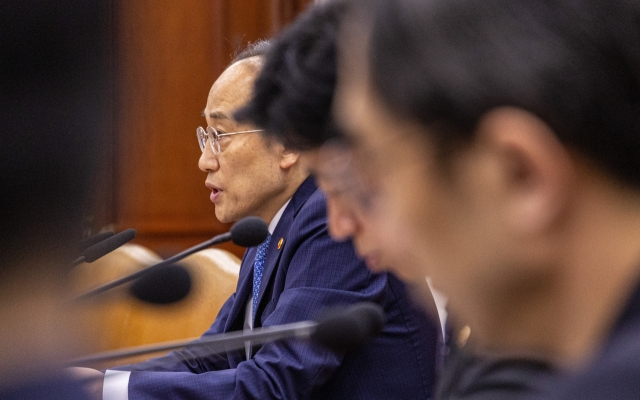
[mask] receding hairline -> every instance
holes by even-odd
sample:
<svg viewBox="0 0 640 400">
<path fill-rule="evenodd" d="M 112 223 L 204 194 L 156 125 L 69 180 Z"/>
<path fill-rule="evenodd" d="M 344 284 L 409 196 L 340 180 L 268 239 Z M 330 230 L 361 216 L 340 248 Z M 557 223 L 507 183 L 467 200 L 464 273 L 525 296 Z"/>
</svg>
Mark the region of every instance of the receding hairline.
<svg viewBox="0 0 640 400">
<path fill-rule="evenodd" d="M 265 55 L 261 55 L 259 54 L 233 61 L 233 62 L 226 67 L 223 73 L 229 69 L 235 66 L 240 65 L 244 65 L 249 68 L 251 68 L 253 72 L 258 72 L 263 67 L 265 59 Z"/>
<path fill-rule="evenodd" d="M 266 56 L 272 47 L 272 42 L 268 40 L 259 40 L 253 43 L 249 43 L 245 48 L 237 52 L 233 57 L 227 68 L 239 61 L 257 56 L 263 57 Z"/>
<path fill-rule="evenodd" d="M 213 90 L 221 77 L 231 68 L 246 68 L 253 76 L 254 82 L 260 72 L 264 63 L 264 56 L 256 55 L 236 61 L 235 63 L 229 65 L 220 75 L 213 84 L 211 88 L 208 96 L 211 96 L 211 90 Z M 217 111 L 213 111 L 208 116 L 215 119 L 234 119 L 233 116 Z M 201 111 L 201 116 L 207 118 L 206 108 Z"/>
</svg>

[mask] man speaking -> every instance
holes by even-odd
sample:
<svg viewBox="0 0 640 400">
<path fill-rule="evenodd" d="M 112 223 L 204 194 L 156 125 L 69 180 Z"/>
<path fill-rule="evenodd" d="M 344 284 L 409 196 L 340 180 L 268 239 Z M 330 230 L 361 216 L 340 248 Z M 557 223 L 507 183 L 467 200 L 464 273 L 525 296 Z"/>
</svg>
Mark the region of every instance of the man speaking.
<svg viewBox="0 0 640 400">
<path fill-rule="evenodd" d="M 300 154 L 267 137 L 253 126 L 240 124 L 232 118 L 234 111 L 248 102 L 252 93 L 254 81 L 261 68 L 267 44 L 262 43 L 239 55 L 212 86 L 204 112 L 207 126 L 196 129 L 202 154 L 199 168 L 207 173 L 206 186 L 210 188 L 217 218 L 223 222 L 232 222 L 253 214 L 268 222 L 270 235 L 260 246 L 248 249 L 243 259 L 236 291 L 223 306 L 213 324 L 203 336 L 314 319 L 327 307 L 365 301 L 376 302 L 384 308 L 387 321 L 382 333 L 363 348 L 352 353 L 330 351 L 315 344 L 293 340 L 269 343 L 223 354 L 208 354 L 205 348 L 178 351 L 156 359 L 107 371 L 102 392 L 104 399 L 353 399 L 426 399 L 431 395 L 439 334 L 438 325 L 412 307 L 402 284 L 396 279 L 384 274 L 374 275 L 356 256 L 351 242 L 336 243 L 329 238 L 326 223 L 325 199 L 301 162 Z"/>
</svg>

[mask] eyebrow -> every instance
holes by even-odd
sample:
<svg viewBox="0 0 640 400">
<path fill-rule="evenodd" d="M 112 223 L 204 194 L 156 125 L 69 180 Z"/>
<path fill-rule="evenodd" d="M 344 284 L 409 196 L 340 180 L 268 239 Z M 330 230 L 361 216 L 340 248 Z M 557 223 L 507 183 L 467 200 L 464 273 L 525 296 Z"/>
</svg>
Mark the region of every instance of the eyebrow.
<svg viewBox="0 0 640 400">
<path fill-rule="evenodd" d="M 223 112 L 219 111 L 214 111 L 210 113 L 209 116 L 212 119 L 220 119 L 227 120 L 231 119 L 228 115 Z M 203 110 L 202 115 L 203 116 L 205 116 L 205 112 Z"/>
</svg>

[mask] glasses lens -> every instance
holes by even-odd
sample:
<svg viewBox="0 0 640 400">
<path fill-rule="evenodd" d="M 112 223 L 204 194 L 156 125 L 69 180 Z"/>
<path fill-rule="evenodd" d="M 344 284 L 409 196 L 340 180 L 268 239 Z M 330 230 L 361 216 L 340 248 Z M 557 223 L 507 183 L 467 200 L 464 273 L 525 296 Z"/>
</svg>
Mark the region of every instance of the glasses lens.
<svg viewBox="0 0 640 400">
<path fill-rule="evenodd" d="M 204 152 L 205 145 L 206 141 L 206 135 L 204 130 L 202 127 L 198 127 L 196 130 L 197 137 L 199 146 L 202 152 Z"/>
<path fill-rule="evenodd" d="M 365 179 L 359 172 L 354 160 L 354 156 L 348 144 L 337 140 L 332 140 L 321 147 L 316 165 L 316 171 L 317 177 L 323 188 L 347 202 L 355 206 L 360 211 L 366 212 L 370 209 L 371 200 L 370 191 Z"/>
<path fill-rule="evenodd" d="M 210 143 L 214 154 L 219 154 L 220 152 L 219 138 L 218 133 L 214 128 L 210 127 L 207 128 L 207 133 L 210 139 Z"/>
</svg>

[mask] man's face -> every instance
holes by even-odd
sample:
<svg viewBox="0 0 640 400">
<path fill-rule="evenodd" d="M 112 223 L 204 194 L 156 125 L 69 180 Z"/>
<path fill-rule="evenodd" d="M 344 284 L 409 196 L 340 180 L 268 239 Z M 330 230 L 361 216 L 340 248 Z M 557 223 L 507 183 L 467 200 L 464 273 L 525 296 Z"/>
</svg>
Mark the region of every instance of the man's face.
<svg viewBox="0 0 640 400">
<path fill-rule="evenodd" d="M 334 111 L 337 118 L 350 139 L 358 170 L 370 187 L 372 206 L 370 218 L 376 220 L 379 226 L 384 227 L 385 245 L 396 253 L 404 253 L 408 259 L 418 260 L 418 264 L 394 263 L 403 276 L 411 276 L 418 279 L 427 275 L 432 276 L 435 286 L 453 297 L 452 301 L 463 302 L 469 312 L 468 305 L 479 306 L 470 298 L 479 299 L 467 289 L 474 287 L 491 287 L 492 274 L 487 272 L 491 265 L 496 265 L 495 251 L 500 245 L 501 236 L 494 223 L 497 219 L 492 213 L 490 192 L 483 192 L 483 185 L 493 174 L 472 149 L 463 149 L 451 158 L 446 167 L 437 159 L 437 151 L 420 125 L 396 116 L 381 101 L 370 85 L 364 55 L 355 50 L 367 48 L 361 43 L 357 46 L 351 41 L 344 48 Z"/>
<path fill-rule="evenodd" d="M 406 281 L 424 282 L 424 277 L 419 273 L 410 274 L 406 272 L 409 268 L 396 268 L 395 265 L 417 265 L 416 261 L 408 257 L 412 256 L 405 252 L 399 252 L 394 248 L 388 246 L 387 229 L 376 216 L 375 205 L 372 201 L 374 197 L 370 190 L 370 186 L 356 170 L 352 151 L 344 143 L 334 142 L 329 142 L 319 149 L 307 154 L 318 185 L 324 192 L 327 199 L 328 226 L 330 235 L 336 240 L 352 239 L 357 254 L 366 261 L 368 267 L 374 272 L 391 271 Z"/>
<path fill-rule="evenodd" d="M 284 149 L 280 144 L 267 142 L 260 132 L 220 137 L 220 154 L 214 154 L 208 140 L 199 162 L 199 168 L 207 173 L 206 186 L 212 191 L 211 200 L 215 205 L 215 213 L 218 220 L 225 223 L 235 221 L 247 216 L 255 215 L 269 222 L 282 205 L 281 198 L 288 185 L 287 172 L 280 166 Z M 204 113 L 207 125 L 216 129 L 221 134 L 257 129 L 251 125 L 238 123 L 232 117 L 234 112 L 249 101 L 255 79 L 259 71 L 258 57 L 253 57 L 234 64 L 224 71 L 211 88 Z"/>
</svg>

